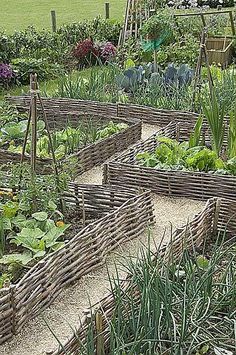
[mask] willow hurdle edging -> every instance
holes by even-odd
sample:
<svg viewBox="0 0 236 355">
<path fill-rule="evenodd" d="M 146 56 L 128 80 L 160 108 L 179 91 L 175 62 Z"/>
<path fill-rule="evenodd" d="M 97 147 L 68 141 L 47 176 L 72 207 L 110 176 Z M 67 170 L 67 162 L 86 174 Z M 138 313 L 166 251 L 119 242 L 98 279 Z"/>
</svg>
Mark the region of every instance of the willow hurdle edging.
<svg viewBox="0 0 236 355">
<path fill-rule="evenodd" d="M 132 187 L 140 186 L 151 190 L 152 192 L 163 195 L 177 197 L 185 197 L 200 200 L 206 200 L 212 197 L 218 197 L 236 200 L 236 176 L 226 175 L 222 175 L 214 173 L 210 173 L 189 171 L 157 169 L 139 165 L 135 155 L 144 151 L 153 153 L 158 145 L 157 136 L 164 136 L 181 140 L 186 139 L 191 131 L 186 125 L 180 125 L 173 122 L 169 124 L 166 128 L 160 130 L 145 141 L 136 144 L 118 157 L 104 165 L 103 180 L 105 184 L 116 184 L 121 186 Z"/>
<path fill-rule="evenodd" d="M 42 99 L 45 110 L 50 110 L 58 112 L 73 112 L 75 113 L 79 112 L 83 112 L 87 114 L 97 114 L 104 115 L 119 116 L 117 106 L 117 104 L 113 103 L 106 103 L 94 101 L 86 100 L 81 100 L 66 98 L 51 98 L 43 97 Z M 26 95 L 22 96 L 9 96 L 5 99 L 11 104 L 16 106 L 20 110 L 28 110 L 30 103 L 30 96 Z"/>
<path fill-rule="evenodd" d="M 79 185 L 74 183 L 70 185 L 70 189 L 63 197 L 68 207 L 76 208 L 78 215 L 84 213 L 94 220 L 86 225 L 82 226 L 78 233 L 67 241 L 64 247 L 46 256 L 29 270 L 17 283 L 7 288 L 0 289 L 0 344 L 4 343 L 20 330 L 28 321 L 50 305 L 59 295 L 63 288 L 104 264 L 106 256 L 116 247 L 140 235 L 148 226 L 154 222 L 153 207 L 150 192 L 139 189 L 131 189 L 91 185 Z"/>
<path fill-rule="evenodd" d="M 159 109 L 151 107 L 141 105 L 125 104 L 118 104 L 118 114 L 120 117 L 124 117 L 128 118 L 135 117 L 142 120 L 145 124 L 156 125 L 162 127 L 164 127 L 173 121 L 183 123 L 195 123 L 199 115 L 199 114 L 193 112 L 162 109 Z"/>
<path fill-rule="evenodd" d="M 109 158 L 113 155 L 124 150 L 141 139 L 141 121 L 136 119 L 128 118 L 130 119 L 121 118 L 103 113 L 101 116 L 98 109 L 96 114 L 84 113 L 83 111 L 71 112 L 68 110 L 64 112 L 60 111 L 46 110 L 47 117 L 51 130 L 58 129 L 62 129 L 66 127 L 68 120 L 71 126 L 75 127 L 82 122 L 86 123 L 91 120 L 98 127 L 112 121 L 116 123 L 124 123 L 128 125 L 128 127 L 108 137 L 93 143 L 89 144 L 84 147 L 79 149 L 76 153 L 68 155 L 58 161 L 58 165 L 63 167 L 68 161 L 72 160 L 75 165 L 77 176 L 90 169 L 105 162 Z M 0 164 L 5 164 L 9 162 L 19 162 L 22 154 L 10 152 L 2 148 L 0 151 Z M 37 158 L 37 164 L 40 172 L 45 173 L 52 171 L 52 159 L 46 158 Z M 25 160 L 30 162 L 30 157 L 26 155 Z M 22 109 L 25 113 L 26 108 Z"/>
<path fill-rule="evenodd" d="M 219 231 L 227 230 L 227 235 L 235 235 L 236 231 L 236 224 L 235 220 L 236 212 L 236 206 L 235 201 L 225 199 L 213 198 L 208 200 L 203 210 L 198 214 L 187 224 L 181 228 L 176 229 L 171 239 L 172 240 L 167 247 L 160 248 L 154 255 L 152 259 L 161 258 L 170 258 L 176 260 L 180 260 L 184 250 L 193 250 L 204 245 L 206 241 L 212 242 Z M 92 306 L 91 313 L 85 312 L 84 316 L 71 338 L 63 345 L 64 349 L 60 348 L 53 353 L 53 355 L 75 355 L 79 354 L 80 346 L 79 341 L 85 346 L 87 339 L 87 334 L 91 324 L 95 332 L 95 340 L 96 338 L 96 324 L 95 317 L 98 313 L 102 318 L 102 334 L 106 350 L 109 348 L 109 341 L 110 335 L 109 324 L 115 309 L 115 302 L 111 292 L 101 300 Z M 127 275 L 127 278 L 121 284 L 122 292 L 131 292 L 131 295 L 137 295 L 131 279 L 132 275 Z M 138 296 L 136 301 L 140 303 Z M 91 314 L 93 315 L 91 320 Z"/>
<path fill-rule="evenodd" d="M 199 115 L 193 112 L 162 109 L 147 106 L 131 104 L 113 103 L 107 103 L 85 100 L 80 100 L 65 98 L 43 98 L 43 101 L 45 109 L 60 111 L 64 112 L 70 110 L 74 112 L 81 111 L 91 114 L 97 114 L 97 113 L 121 117 L 128 119 L 134 118 L 139 119 L 144 123 L 164 127 L 172 121 L 185 123 L 186 122 L 195 122 Z M 18 108 L 25 109 L 29 107 L 30 100 L 30 96 L 14 96 L 6 98 L 10 103 L 16 105 Z"/>
</svg>

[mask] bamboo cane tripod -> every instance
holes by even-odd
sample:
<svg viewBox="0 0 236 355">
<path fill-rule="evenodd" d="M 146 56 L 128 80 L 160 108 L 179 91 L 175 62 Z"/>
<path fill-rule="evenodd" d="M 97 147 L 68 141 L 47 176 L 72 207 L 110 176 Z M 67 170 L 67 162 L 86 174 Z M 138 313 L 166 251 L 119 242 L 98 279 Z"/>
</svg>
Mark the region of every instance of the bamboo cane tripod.
<svg viewBox="0 0 236 355">
<path fill-rule="evenodd" d="M 37 123 L 38 119 L 37 110 L 38 100 L 42 112 L 43 120 L 44 121 L 47 134 L 49 142 L 49 147 L 52 157 L 54 172 L 56 177 L 57 185 L 57 189 L 60 195 L 59 180 L 59 172 L 56 159 L 51 135 L 48 121 L 42 98 L 41 97 L 37 79 L 37 73 L 30 74 L 30 94 L 31 98 L 30 103 L 26 133 L 24 139 L 22 151 L 20 161 L 21 166 L 26 154 L 26 148 L 29 135 L 31 127 L 31 139 L 30 160 L 31 170 L 33 174 L 36 174 L 37 168 Z M 22 177 L 22 172 L 20 175 L 19 187 L 20 189 Z M 60 204 L 63 211 L 63 204 L 60 198 Z"/>
</svg>

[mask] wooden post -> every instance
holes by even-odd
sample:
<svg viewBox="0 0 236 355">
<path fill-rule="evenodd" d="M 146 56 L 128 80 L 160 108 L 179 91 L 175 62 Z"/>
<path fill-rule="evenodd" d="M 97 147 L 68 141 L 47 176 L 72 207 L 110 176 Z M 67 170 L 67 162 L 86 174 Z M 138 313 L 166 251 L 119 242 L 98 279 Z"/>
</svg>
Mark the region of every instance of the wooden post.
<svg viewBox="0 0 236 355">
<path fill-rule="evenodd" d="M 102 333 L 103 331 L 103 317 L 102 315 L 98 310 L 95 315 L 96 336 L 96 355 L 104 355 L 104 337 Z"/>
<path fill-rule="evenodd" d="M 33 172 L 36 172 L 36 157 L 37 137 L 37 74 L 31 74 L 30 77 L 30 89 L 32 106 L 31 111 L 31 167 Z"/>
<path fill-rule="evenodd" d="M 231 24 L 232 34 L 235 35 L 235 29 L 233 15 L 232 11 L 230 11 L 229 14 Z"/>
<path fill-rule="evenodd" d="M 56 23 L 56 14 L 55 10 L 51 10 L 51 15 L 52 27 L 52 31 L 55 32 L 56 32 L 57 29 L 56 26 L 57 28 Z"/>
<path fill-rule="evenodd" d="M 86 217 L 85 204 L 84 191 L 82 191 L 82 216 L 83 226 L 85 226 L 86 222 Z"/>
<path fill-rule="evenodd" d="M 105 18 L 108 19 L 110 18 L 110 6 L 109 2 L 106 2 L 105 5 Z"/>
</svg>

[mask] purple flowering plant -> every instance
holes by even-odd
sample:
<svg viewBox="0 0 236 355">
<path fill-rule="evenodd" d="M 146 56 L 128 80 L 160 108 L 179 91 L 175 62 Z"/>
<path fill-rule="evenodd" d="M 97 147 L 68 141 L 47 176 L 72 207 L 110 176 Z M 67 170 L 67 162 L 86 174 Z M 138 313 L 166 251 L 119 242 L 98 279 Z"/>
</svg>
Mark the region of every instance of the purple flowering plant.
<svg viewBox="0 0 236 355">
<path fill-rule="evenodd" d="M 105 43 L 105 44 L 101 46 L 101 53 L 100 51 L 101 58 L 105 60 L 106 61 L 108 61 L 114 58 L 116 54 L 116 47 L 110 42 L 109 42 Z"/>
<path fill-rule="evenodd" d="M 9 64 L 1 63 L 0 64 L 0 84 L 4 85 L 2 86 L 7 86 L 15 76 L 15 74 L 13 70 Z"/>
</svg>

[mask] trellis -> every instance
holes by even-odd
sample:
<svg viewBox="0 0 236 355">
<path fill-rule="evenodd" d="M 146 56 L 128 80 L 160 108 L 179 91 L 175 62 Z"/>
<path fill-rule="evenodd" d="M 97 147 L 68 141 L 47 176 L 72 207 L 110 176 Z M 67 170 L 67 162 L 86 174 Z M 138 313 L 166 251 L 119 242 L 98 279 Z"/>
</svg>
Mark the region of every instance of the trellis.
<svg viewBox="0 0 236 355">
<path fill-rule="evenodd" d="M 127 0 L 127 2 L 125 12 L 125 17 L 123 27 L 120 34 L 119 42 L 119 46 L 122 46 L 126 40 L 130 37 L 138 38 L 139 34 L 139 31 L 142 26 L 142 23 L 148 19 L 155 11 L 155 3 L 157 3 L 153 0 Z"/>
</svg>

